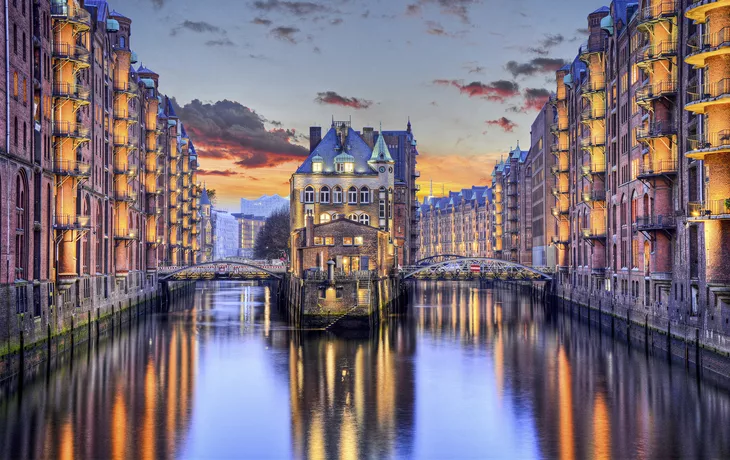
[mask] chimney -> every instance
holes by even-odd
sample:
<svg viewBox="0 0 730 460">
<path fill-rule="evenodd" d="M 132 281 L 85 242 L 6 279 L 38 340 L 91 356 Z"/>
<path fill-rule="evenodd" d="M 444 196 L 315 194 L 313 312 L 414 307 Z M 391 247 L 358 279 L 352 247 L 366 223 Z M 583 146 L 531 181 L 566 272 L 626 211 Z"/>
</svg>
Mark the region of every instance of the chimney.
<svg viewBox="0 0 730 460">
<path fill-rule="evenodd" d="M 321 127 L 310 127 L 310 153 L 314 151 L 314 150 L 320 142 L 322 137 L 322 132 Z"/>
<path fill-rule="evenodd" d="M 314 227 L 313 220 L 314 222 L 313 216 L 306 216 L 305 221 L 305 243 L 306 247 L 310 247 L 314 246 L 314 236 L 313 225 Z"/>
<path fill-rule="evenodd" d="M 374 139 L 373 128 L 371 127 L 364 127 L 363 130 L 362 138 L 371 149 L 374 148 Z"/>
</svg>

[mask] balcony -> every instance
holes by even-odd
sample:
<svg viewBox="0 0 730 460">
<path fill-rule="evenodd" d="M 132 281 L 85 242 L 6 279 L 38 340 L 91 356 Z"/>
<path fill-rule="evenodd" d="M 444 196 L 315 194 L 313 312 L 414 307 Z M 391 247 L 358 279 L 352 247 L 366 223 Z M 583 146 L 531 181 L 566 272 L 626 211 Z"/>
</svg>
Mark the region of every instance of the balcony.
<svg viewBox="0 0 730 460">
<path fill-rule="evenodd" d="M 636 140 L 647 140 L 672 136 L 677 134 L 677 128 L 675 123 L 671 122 L 654 122 L 642 127 L 636 128 Z"/>
<path fill-rule="evenodd" d="M 639 104 L 647 104 L 656 99 L 663 97 L 670 97 L 676 95 L 677 91 L 677 80 L 667 80 L 651 84 L 647 84 L 635 92 L 636 102 Z"/>
<path fill-rule="evenodd" d="M 690 4 L 687 8 L 685 13 L 686 17 L 697 22 L 705 22 L 707 14 L 712 10 L 730 6 L 730 0 L 691 0 Z"/>
<path fill-rule="evenodd" d="M 555 207 L 551 207 L 551 213 L 554 217 L 559 218 L 567 217 L 569 213 L 569 207 L 567 206 L 559 206 Z"/>
<path fill-rule="evenodd" d="M 670 40 L 666 40 L 655 44 L 650 44 L 641 49 L 637 57 L 637 64 L 645 66 L 655 61 L 667 59 L 677 56 L 677 45 L 676 41 Z"/>
<path fill-rule="evenodd" d="M 589 106 L 582 111 L 581 116 L 581 122 L 588 123 L 597 120 L 605 118 L 606 111 L 605 107 L 601 107 L 593 108 Z"/>
<path fill-rule="evenodd" d="M 582 149 L 587 150 L 591 150 L 597 147 L 601 147 L 605 146 L 605 138 L 601 137 L 595 137 L 589 136 L 581 139 L 580 144 Z"/>
<path fill-rule="evenodd" d="M 555 143 L 551 145 L 551 151 L 554 155 L 559 156 L 560 152 L 564 152 L 569 150 L 569 147 L 567 143 Z"/>
<path fill-rule="evenodd" d="M 559 187 L 552 187 L 551 191 L 554 196 L 557 196 L 563 194 L 568 194 L 569 192 L 569 187 L 567 186 L 563 186 Z"/>
<path fill-rule="evenodd" d="M 91 177 L 91 169 L 89 164 L 81 161 L 54 161 L 53 166 L 53 173 L 59 176 L 64 176 L 86 178 Z"/>
<path fill-rule="evenodd" d="M 75 63 L 78 66 L 84 68 L 89 66 L 90 56 L 89 50 L 82 46 L 65 43 L 53 43 L 52 55 L 54 59 L 59 59 Z"/>
<path fill-rule="evenodd" d="M 633 225 L 635 231 L 647 232 L 654 231 L 672 230 L 676 228 L 676 222 L 674 216 L 670 215 L 652 215 L 650 216 L 637 217 Z"/>
<path fill-rule="evenodd" d="M 123 228 L 115 228 L 114 233 L 114 239 L 117 240 L 130 241 L 139 239 L 139 235 L 137 231 L 133 229 Z"/>
<path fill-rule="evenodd" d="M 685 58 L 685 62 L 698 68 L 704 67 L 708 58 L 730 54 L 730 26 L 726 26 L 718 31 L 701 35 L 692 36 L 688 41 L 691 51 L 689 55 Z"/>
<path fill-rule="evenodd" d="M 91 228 L 91 220 L 90 216 L 80 215 L 54 215 L 54 228 L 58 230 L 87 230 Z"/>
<path fill-rule="evenodd" d="M 53 124 L 53 136 L 59 137 L 70 138 L 80 140 L 89 140 L 90 132 L 89 128 L 84 126 L 80 123 L 72 122 L 55 121 Z"/>
<path fill-rule="evenodd" d="M 114 174 L 119 175 L 125 175 L 131 177 L 136 176 L 138 172 L 138 168 L 136 165 L 124 164 L 115 164 L 113 170 Z"/>
<path fill-rule="evenodd" d="M 125 110 L 123 109 L 115 109 L 114 112 L 114 119 L 118 121 L 125 121 L 129 123 L 137 123 L 139 115 L 130 109 Z"/>
<path fill-rule="evenodd" d="M 593 190 L 586 192 L 581 193 L 582 201 L 587 203 L 600 202 L 606 202 L 606 192 L 603 190 Z"/>
<path fill-rule="evenodd" d="M 650 30 L 654 24 L 664 21 L 668 21 L 677 16 L 678 8 L 676 0 L 664 0 L 662 1 L 653 1 L 651 5 L 644 8 L 639 11 L 639 23 L 637 28 L 644 31 Z"/>
<path fill-rule="evenodd" d="M 587 96 L 597 92 L 601 92 L 605 91 L 605 82 L 606 82 L 604 73 L 597 72 L 595 73 L 590 73 L 587 78 L 584 79 L 581 84 L 582 94 Z"/>
<path fill-rule="evenodd" d="M 678 162 L 675 160 L 657 160 L 659 161 L 647 162 L 641 162 L 637 176 L 638 179 L 649 179 L 661 176 L 676 176 L 678 169 Z"/>
<path fill-rule="evenodd" d="M 551 239 L 551 245 L 555 246 L 566 247 L 570 245 L 570 238 L 568 237 L 553 236 Z"/>
<path fill-rule="evenodd" d="M 583 176 L 601 175 L 605 174 L 606 167 L 605 163 L 593 163 L 586 166 L 581 166 L 581 172 Z"/>
<path fill-rule="evenodd" d="M 118 148 L 126 148 L 131 149 L 137 147 L 137 139 L 130 136 L 118 135 L 114 135 L 113 140 L 114 146 Z"/>
<path fill-rule="evenodd" d="M 693 221 L 712 220 L 725 220 L 730 219 L 730 200 L 726 199 L 722 199 L 718 200 L 710 200 L 702 202 L 692 202 L 688 203 L 688 218 Z"/>
<path fill-rule="evenodd" d="M 551 168 L 551 173 L 554 175 L 562 174 L 564 173 L 568 173 L 569 171 L 569 165 L 565 164 L 565 165 L 556 164 L 558 165 L 553 165 Z"/>
<path fill-rule="evenodd" d="M 601 53 L 605 52 L 606 48 L 606 41 L 601 34 L 592 36 L 580 46 L 579 51 L 579 58 L 584 61 L 589 60 L 591 54 Z"/>
<path fill-rule="evenodd" d="M 582 237 L 587 240 L 604 240 L 606 237 L 606 230 L 597 228 L 582 228 L 581 231 Z"/>
<path fill-rule="evenodd" d="M 114 92 L 118 94 L 126 94 L 132 96 L 136 96 L 138 92 L 138 85 L 131 81 L 123 82 L 119 82 L 115 81 L 113 85 Z"/>
<path fill-rule="evenodd" d="M 52 93 L 55 98 L 60 98 L 73 100 L 80 103 L 85 104 L 90 103 L 90 91 L 88 87 L 84 85 L 58 82 L 54 82 L 53 85 Z"/>
<path fill-rule="evenodd" d="M 136 201 L 138 196 L 136 192 L 130 191 L 123 191 L 117 190 L 114 195 L 115 200 L 119 202 L 125 202 L 130 203 Z"/>
<path fill-rule="evenodd" d="M 76 30 L 80 32 L 89 30 L 91 25 L 91 16 L 88 11 L 80 7 L 69 6 L 67 3 L 51 2 L 51 15 L 52 19 L 73 25 Z"/>
<path fill-rule="evenodd" d="M 701 135 L 688 136 L 688 146 L 686 156 L 695 159 L 703 159 L 708 155 L 719 153 L 725 153 L 730 152 L 730 129 L 720 131 Z"/>
<path fill-rule="evenodd" d="M 550 126 L 550 130 L 552 134 L 557 135 L 562 131 L 567 131 L 568 129 L 568 124 L 567 120 L 565 121 L 558 120 L 557 122 L 553 122 Z"/>
<path fill-rule="evenodd" d="M 730 104 L 730 78 L 725 78 L 717 82 L 707 84 L 702 87 L 698 86 L 691 87 L 688 91 L 688 100 L 685 109 L 695 113 L 704 113 L 708 106 L 723 104 Z"/>
</svg>

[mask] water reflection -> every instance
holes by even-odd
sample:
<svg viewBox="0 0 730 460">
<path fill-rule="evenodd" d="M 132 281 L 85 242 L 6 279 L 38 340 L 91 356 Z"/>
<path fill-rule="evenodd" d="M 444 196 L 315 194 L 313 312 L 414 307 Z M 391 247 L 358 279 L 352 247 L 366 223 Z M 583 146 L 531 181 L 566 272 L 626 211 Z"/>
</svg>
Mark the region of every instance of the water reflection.
<svg viewBox="0 0 730 460">
<path fill-rule="evenodd" d="M 21 393 L 5 385 L 0 392 L 0 457 L 112 458 L 233 457 L 361 458 L 382 457 L 617 458 L 730 457 L 730 438 L 725 434 L 730 417 L 729 391 L 696 381 L 684 368 L 626 347 L 588 326 L 551 312 L 525 295 L 512 291 L 480 289 L 474 285 L 430 282 L 417 285 L 408 316 L 387 319 L 373 336 L 343 338 L 324 333 L 301 333 L 290 330 L 277 314 L 270 289 L 241 283 L 200 285 L 196 297 L 170 315 L 141 318 L 138 325 L 117 329 L 106 342 L 77 350 L 76 356 L 48 374 L 41 372 Z"/>
</svg>

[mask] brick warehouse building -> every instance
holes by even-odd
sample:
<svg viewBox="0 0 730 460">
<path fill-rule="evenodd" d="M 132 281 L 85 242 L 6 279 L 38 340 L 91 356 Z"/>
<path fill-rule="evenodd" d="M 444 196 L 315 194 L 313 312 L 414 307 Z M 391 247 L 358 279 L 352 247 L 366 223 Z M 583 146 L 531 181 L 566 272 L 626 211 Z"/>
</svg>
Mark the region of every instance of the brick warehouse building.
<svg viewBox="0 0 730 460">
<path fill-rule="evenodd" d="M 586 304 L 602 302 L 626 308 L 628 314 L 646 318 L 651 324 L 662 328 L 668 321 L 701 330 L 701 340 L 727 350 L 726 338 L 730 330 L 730 276 L 728 261 L 730 242 L 730 207 L 726 201 L 730 193 L 730 4 L 725 1 L 658 1 L 633 3 L 619 0 L 588 15 L 589 36 L 573 62 L 557 72 L 557 87 L 554 99 L 553 146 L 558 161 L 553 170 L 559 201 L 555 211 L 557 234 L 553 241 L 558 253 L 557 265 L 562 295 Z"/>
<path fill-rule="evenodd" d="M 135 71 L 136 55 L 130 48 L 131 20 L 111 9 L 105 0 L 87 0 L 82 4 L 73 0 L 8 1 L 8 21 L 0 14 L 1 33 L 9 37 L 8 48 L 0 47 L 0 54 L 7 68 L 0 78 L 4 90 L 0 96 L 3 107 L 0 116 L 0 202 L 10 204 L 0 215 L 0 279 L 3 293 L 0 308 L 0 351 L 10 346 L 19 329 L 24 329 L 26 344 L 46 334 L 49 326 L 54 332 L 91 315 L 104 315 L 112 308 L 122 309 L 151 297 L 156 285 L 156 269 L 162 265 L 190 264 L 196 259 L 198 210 L 196 179 L 197 155 L 168 98 L 158 92 L 159 75 L 140 65 Z"/>
</svg>

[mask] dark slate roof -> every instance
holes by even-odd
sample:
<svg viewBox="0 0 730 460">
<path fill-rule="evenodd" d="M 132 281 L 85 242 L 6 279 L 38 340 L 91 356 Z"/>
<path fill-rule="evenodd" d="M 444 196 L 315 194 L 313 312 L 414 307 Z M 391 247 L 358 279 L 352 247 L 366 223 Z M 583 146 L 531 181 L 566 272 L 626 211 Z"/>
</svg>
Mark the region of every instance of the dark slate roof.
<svg viewBox="0 0 730 460">
<path fill-rule="evenodd" d="M 186 130 L 184 126 L 184 124 L 182 124 L 181 129 L 181 134 L 183 138 L 188 138 L 188 136 Z"/>
<path fill-rule="evenodd" d="M 323 159 L 323 167 L 322 169 L 324 173 L 335 173 L 334 159 L 343 152 L 337 131 L 333 126 L 329 130 L 314 150 L 300 166 L 295 173 L 300 174 L 307 174 L 313 172 L 312 165 L 312 158 L 318 155 Z M 348 128 L 348 133 L 346 139 L 345 152 L 354 158 L 354 174 L 377 174 L 368 162 L 371 156 L 371 149 L 363 139 L 352 128 Z"/>
<path fill-rule="evenodd" d="M 110 14 L 110 16 L 120 18 L 129 19 L 129 18 L 115 10 L 111 10 L 113 11 Z M 87 4 L 90 2 L 86 1 L 86 5 Z"/>
<path fill-rule="evenodd" d="M 158 75 L 157 73 L 146 67 L 141 63 L 137 70 L 137 73 L 144 73 Z"/>
<path fill-rule="evenodd" d="M 170 117 L 177 117 L 176 113 L 169 97 L 166 100 L 167 112 Z"/>
<path fill-rule="evenodd" d="M 96 13 L 97 17 L 97 22 L 105 22 L 107 18 L 108 10 L 108 4 L 106 0 L 87 0 L 85 3 L 85 9 L 89 10 L 89 7 L 97 9 Z"/>
<path fill-rule="evenodd" d="M 595 10 L 592 14 L 600 13 L 609 12 L 609 8 L 606 6 L 601 6 L 601 7 Z"/>
<path fill-rule="evenodd" d="M 200 205 L 211 205 L 211 202 L 208 195 L 207 190 L 208 189 L 204 188 L 203 189 L 200 200 Z"/>
</svg>

